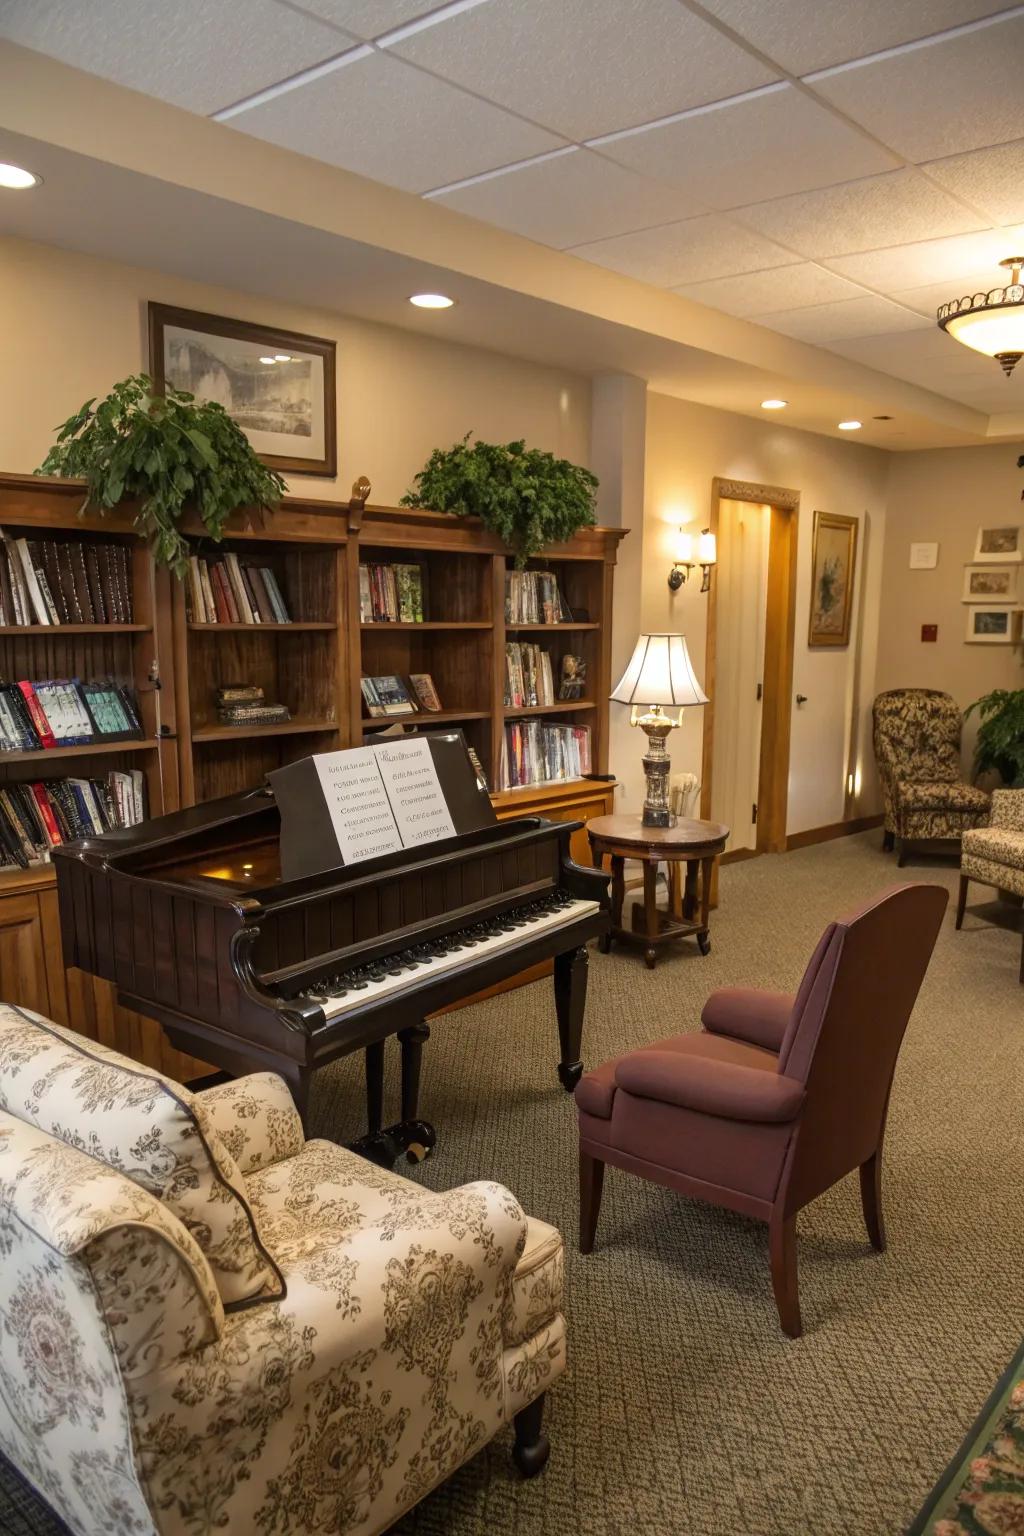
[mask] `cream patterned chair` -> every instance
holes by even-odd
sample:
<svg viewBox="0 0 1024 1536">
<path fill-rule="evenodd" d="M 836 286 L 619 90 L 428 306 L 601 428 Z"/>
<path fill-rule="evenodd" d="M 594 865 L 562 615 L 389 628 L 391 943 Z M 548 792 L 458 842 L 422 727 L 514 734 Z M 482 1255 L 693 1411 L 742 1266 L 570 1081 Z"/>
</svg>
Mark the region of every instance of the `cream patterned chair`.
<svg viewBox="0 0 1024 1536">
<path fill-rule="evenodd" d="M 1024 897 L 1024 790 L 1002 789 L 993 791 L 990 825 L 964 832 L 962 840 L 961 867 L 955 927 L 961 929 L 967 898 L 968 885 L 971 880 Z M 1024 984 L 1024 941 L 1022 941 L 1019 981 Z"/>
<path fill-rule="evenodd" d="M 0 1449 L 78 1536 L 202 1536 L 214 1530 L 256 1536 L 381 1532 L 515 1419 L 517 1464 L 527 1475 L 543 1467 L 548 1447 L 540 1426 L 544 1391 L 564 1369 L 561 1237 L 554 1229 L 526 1217 L 507 1189 L 483 1182 L 435 1195 L 326 1141 L 306 1141 L 284 1082 L 264 1073 L 198 1094 L 27 1011 L 0 1005 Z"/>
<path fill-rule="evenodd" d="M 897 848 L 899 867 L 904 865 L 908 844 L 921 841 L 959 840 L 966 829 L 986 823 L 989 810 L 989 793 L 963 781 L 960 758 L 962 716 L 959 707 L 950 695 L 933 689 L 909 688 L 886 691 L 875 698 L 873 709 L 873 740 L 884 805 L 884 849 Z"/>
</svg>

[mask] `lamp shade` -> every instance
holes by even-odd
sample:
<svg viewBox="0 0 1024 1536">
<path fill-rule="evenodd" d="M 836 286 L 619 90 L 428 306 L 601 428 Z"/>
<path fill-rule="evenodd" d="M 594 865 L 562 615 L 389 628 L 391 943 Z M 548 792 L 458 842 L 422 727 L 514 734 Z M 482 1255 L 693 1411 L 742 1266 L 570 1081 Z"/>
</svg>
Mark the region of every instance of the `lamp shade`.
<svg viewBox="0 0 1024 1536">
<path fill-rule="evenodd" d="M 672 707 L 702 705 L 710 702 L 697 681 L 683 634 L 672 633 L 640 634 L 627 668 L 610 696 L 611 700 L 627 704 L 646 704 Z"/>
</svg>

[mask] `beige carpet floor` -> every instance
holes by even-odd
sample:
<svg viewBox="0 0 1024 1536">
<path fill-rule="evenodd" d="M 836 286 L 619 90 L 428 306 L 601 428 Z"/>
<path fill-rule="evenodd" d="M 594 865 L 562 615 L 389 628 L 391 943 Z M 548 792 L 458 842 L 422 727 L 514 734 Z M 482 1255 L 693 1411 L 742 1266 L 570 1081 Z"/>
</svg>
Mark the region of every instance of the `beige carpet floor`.
<svg viewBox="0 0 1024 1536">
<path fill-rule="evenodd" d="M 610 1170 L 595 1253 L 583 1259 L 576 1249 L 575 1133 L 572 1103 L 555 1081 L 555 1025 L 550 983 L 540 983 L 438 1021 L 425 1055 L 422 1109 L 439 1128 L 439 1152 L 412 1176 L 440 1189 L 482 1176 L 506 1182 L 527 1209 L 557 1224 L 567 1236 L 570 1370 L 549 1396 L 552 1459 L 544 1476 L 526 1484 L 511 1470 L 503 1436 L 402 1522 L 395 1536 L 647 1536 L 899 1536 L 955 1449 L 1024 1332 L 1021 1241 L 1024 1234 L 1024 991 L 1017 984 L 1019 939 L 970 917 L 957 935 L 950 910 L 900 1058 L 884 1163 L 889 1252 L 876 1256 L 866 1242 L 854 1177 L 801 1213 L 799 1239 L 804 1338 L 788 1342 L 778 1328 L 768 1277 L 765 1229 Z M 724 983 L 794 989 L 824 923 L 901 878 L 939 881 L 953 893 L 956 872 L 949 864 L 913 860 L 901 877 L 874 833 L 725 868 L 708 958 L 689 945 L 647 972 L 636 953 L 592 954 L 584 1054 L 588 1064 L 673 1031 L 695 1029 L 706 993 Z M 348 1139 L 362 1127 L 360 1072 L 353 1061 L 336 1069 L 314 1106 L 319 1132 Z"/>
</svg>

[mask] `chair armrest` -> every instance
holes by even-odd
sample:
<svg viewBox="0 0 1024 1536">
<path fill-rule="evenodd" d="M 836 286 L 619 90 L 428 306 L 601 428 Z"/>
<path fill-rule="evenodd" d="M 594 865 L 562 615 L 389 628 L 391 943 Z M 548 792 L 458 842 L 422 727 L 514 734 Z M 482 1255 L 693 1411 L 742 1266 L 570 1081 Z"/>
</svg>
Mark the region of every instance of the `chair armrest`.
<svg viewBox="0 0 1024 1536">
<path fill-rule="evenodd" d="M 1024 789 L 996 789 L 992 791 L 990 826 L 1024 832 Z"/>
<path fill-rule="evenodd" d="M 795 1001 L 794 995 L 743 988 L 723 988 L 711 993 L 700 1016 L 703 1027 L 707 1031 L 737 1039 L 778 1052 L 790 1020 Z"/>
<path fill-rule="evenodd" d="M 634 1095 L 731 1120 L 771 1123 L 791 1121 L 798 1115 L 806 1096 L 804 1086 L 794 1079 L 772 1072 L 725 1062 L 683 1057 L 675 1052 L 644 1050 L 623 1059 L 615 1070 L 618 1087 Z"/>
<path fill-rule="evenodd" d="M 302 1123 L 286 1083 L 274 1072 L 249 1075 L 199 1092 L 195 1096 L 244 1176 L 298 1154 L 306 1142 Z"/>
</svg>

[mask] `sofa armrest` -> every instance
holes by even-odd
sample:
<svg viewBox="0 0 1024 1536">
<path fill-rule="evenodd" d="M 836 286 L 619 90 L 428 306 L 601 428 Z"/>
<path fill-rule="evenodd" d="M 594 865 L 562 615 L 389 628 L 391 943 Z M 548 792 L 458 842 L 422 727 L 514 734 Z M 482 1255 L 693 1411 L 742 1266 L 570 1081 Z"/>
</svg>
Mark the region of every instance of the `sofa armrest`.
<svg viewBox="0 0 1024 1536">
<path fill-rule="evenodd" d="M 267 1072 L 248 1075 L 200 1092 L 195 1095 L 216 1131 L 245 1176 L 299 1153 L 306 1142 L 302 1123 L 286 1083 L 276 1073 Z"/>
<path fill-rule="evenodd" d="M 1024 832 L 1024 789 L 996 789 L 992 791 L 990 822 L 989 826 Z"/>
<path fill-rule="evenodd" d="M 675 1105 L 710 1115 L 735 1120 L 768 1123 L 791 1121 L 798 1115 L 806 1096 L 803 1083 L 774 1072 L 726 1062 L 687 1057 L 669 1051 L 643 1050 L 621 1060 L 616 1069 L 616 1085 L 633 1095 Z"/>
<path fill-rule="evenodd" d="M 700 1016 L 704 1030 L 744 1041 L 778 1053 L 791 1017 L 795 1001 L 795 995 L 744 988 L 723 988 L 711 993 Z"/>
</svg>

